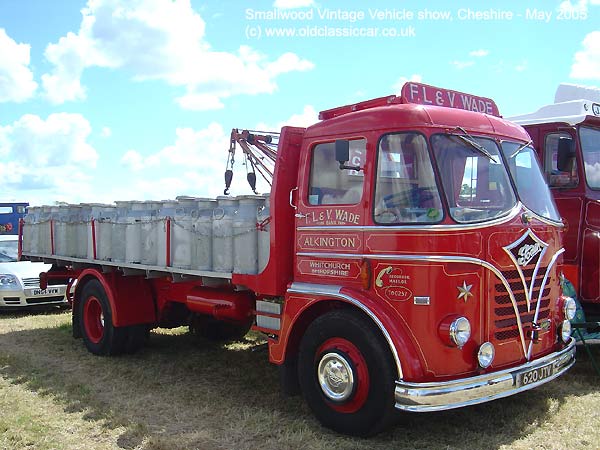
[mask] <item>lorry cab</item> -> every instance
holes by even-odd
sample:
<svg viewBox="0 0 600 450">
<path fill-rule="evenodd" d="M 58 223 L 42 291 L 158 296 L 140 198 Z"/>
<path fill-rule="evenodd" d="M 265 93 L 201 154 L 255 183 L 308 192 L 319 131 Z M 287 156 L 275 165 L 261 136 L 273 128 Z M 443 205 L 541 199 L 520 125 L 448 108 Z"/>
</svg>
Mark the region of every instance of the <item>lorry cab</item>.
<svg viewBox="0 0 600 450">
<path fill-rule="evenodd" d="M 344 336 L 325 336 L 315 344 L 299 341 L 293 327 L 333 308 L 354 309 L 370 319 L 371 325 L 382 333 L 396 372 L 395 408 L 406 411 L 430 411 L 460 407 L 516 393 L 560 374 L 573 363 L 570 326 L 564 315 L 558 268 L 564 250 L 561 243 L 562 222 L 537 162 L 535 152 L 524 129 L 500 118 L 492 100 L 408 82 L 399 97 L 391 96 L 321 112 L 321 122 L 308 128 L 303 136 L 297 185 L 291 195 L 296 227 L 293 282 L 287 290 L 281 329 L 270 345 L 271 360 L 279 365 L 299 352 L 298 365 L 315 364 L 319 375 L 311 407 L 326 424 L 330 415 L 319 415 L 322 403 L 339 412 L 353 411 L 361 406 L 360 396 L 348 393 L 366 390 L 357 368 L 364 364 L 366 356 Z M 311 384 L 301 379 L 302 390 L 310 392 Z"/>
<path fill-rule="evenodd" d="M 600 241 L 599 237 L 600 227 L 600 89 L 562 84 L 557 90 L 554 104 L 547 105 L 535 112 L 509 118 L 524 127 L 530 135 L 543 167 L 545 177 L 566 227 L 564 242 L 565 249 L 563 270 L 566 277 L 573 283 L 585 310 L 596 315 L 600 312 L 600 278 L 599 267 Z"/>
</svg>

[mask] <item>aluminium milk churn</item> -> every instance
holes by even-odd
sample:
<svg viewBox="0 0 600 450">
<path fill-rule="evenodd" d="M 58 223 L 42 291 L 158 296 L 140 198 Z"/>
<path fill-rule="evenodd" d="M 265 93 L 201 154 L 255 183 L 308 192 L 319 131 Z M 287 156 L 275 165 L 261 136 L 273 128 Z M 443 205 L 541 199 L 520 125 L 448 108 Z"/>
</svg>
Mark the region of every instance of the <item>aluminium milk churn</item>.
<svg viewBox="0 0 600 450">
<path fill-rule="evenodd" d="M 234 272 L 244 274 L 257 274 L 258 258 L 257 229 L 257 215 L 259 204 L 264 201 L 264 197 L 248 195 L 246 196 L 238 196 L 238 207 L 233 220 L 234 252 Z"/>
<path fill-rule="evenodd" d="M 238 203 L 236 198 L 225 196 L 219 196 L 217 199 L 217 206 L 213 211 L 212 232 L 213 230 L 212 261 L 212 270 L 218 272 L 231 273 L 233 270 L 233 219 Z"/>
</svg>

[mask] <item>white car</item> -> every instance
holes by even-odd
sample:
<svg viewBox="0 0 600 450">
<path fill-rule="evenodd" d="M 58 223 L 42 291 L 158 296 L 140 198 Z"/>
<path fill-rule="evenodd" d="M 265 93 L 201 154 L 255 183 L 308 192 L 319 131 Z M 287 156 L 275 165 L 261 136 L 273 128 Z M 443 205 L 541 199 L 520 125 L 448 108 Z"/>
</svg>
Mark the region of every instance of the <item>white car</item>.
<svg viewBox="0 0 600 450">
<path fill-rule="evenodd" d="M 5 310 L 14 308 L 41 305 L 69 306 L 66 296 L 66 285 L 55 285 L 49 286 L 45 289 L 40 289 L 39 274 L 50 269 L 52 265 L 39 262 L 17 261 L 18 251 L 18 236 L 12 235 L 0 235 L 0 308 Z"/>
</svg>

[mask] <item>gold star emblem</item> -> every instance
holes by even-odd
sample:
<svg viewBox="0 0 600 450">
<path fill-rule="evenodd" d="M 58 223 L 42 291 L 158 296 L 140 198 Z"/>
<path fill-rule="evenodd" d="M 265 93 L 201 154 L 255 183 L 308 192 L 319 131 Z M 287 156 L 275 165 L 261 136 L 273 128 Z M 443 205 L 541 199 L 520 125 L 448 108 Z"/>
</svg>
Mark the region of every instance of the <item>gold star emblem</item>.
<svg viewBox="0 0 600 450">
<path fill-rule="evenodd" d="M 468 298 L 473 296 L 474 295 L 470 292 L 473 286 L 474 285 L 466 285 L 466 281 L 463 281 L 463 285 L 461 286 L 456 286 L 459 291 L 458 300 L 463 299 L 464 299 L 465 303 L 467 302 Z"/>
</svg>

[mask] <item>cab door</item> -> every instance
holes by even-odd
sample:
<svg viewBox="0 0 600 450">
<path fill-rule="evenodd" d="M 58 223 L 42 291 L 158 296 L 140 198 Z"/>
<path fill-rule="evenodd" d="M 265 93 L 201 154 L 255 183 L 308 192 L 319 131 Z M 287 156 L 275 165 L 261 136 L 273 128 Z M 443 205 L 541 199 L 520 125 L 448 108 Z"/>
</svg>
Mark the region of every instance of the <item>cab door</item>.
<svg viewBox="0 0 600 450">
<path fill-rule="evenodd" d="M 364 251 L 363 227 L 366 222 L 366 187 L 365 178 L 367 155 L 367 138 L 350 138 L 350 160 L 347 164 L 361 169 L 355 170 L 341 168 L 335 157 L 335 141 L 313 141 L 309 146 L 304 163 L 305 181 L 299 188 L 296 216 L 296 246 L 295 279 L 302 282 L 348 286 L 359 285 L 360 265 Z"/>
</svg>

